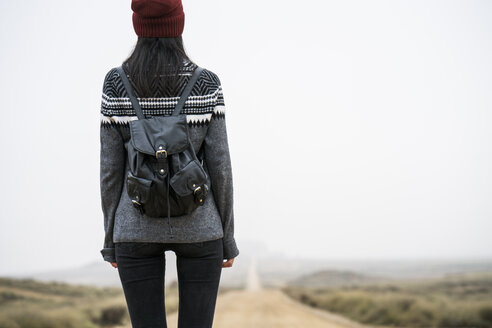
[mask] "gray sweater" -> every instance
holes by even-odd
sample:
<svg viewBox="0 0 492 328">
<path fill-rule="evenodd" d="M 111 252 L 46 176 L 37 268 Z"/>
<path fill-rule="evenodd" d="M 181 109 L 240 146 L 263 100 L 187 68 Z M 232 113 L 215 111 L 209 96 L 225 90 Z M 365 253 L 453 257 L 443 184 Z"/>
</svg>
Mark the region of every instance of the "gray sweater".
<svg viewBox="0 0 492 328">
<path fill-rule="evenodd" d="M 178 243 L 199 242 L 223 238 L 224 252 L 224 260 L 236 257 L 239 253 L 234 237 L 233 191 L 232 169 L 227 136 L 224 101 L 221 84 L 217 75 L 205 68 L 185 104 L 182 113 L 186 114 L 192 145 L 197 153 L 204 146 L 204 167 L 210 178 L 210 189 L 203 206 L 199 207 L 189 214 L 170 218 L 171 230 L 165 218 L 153 218 L 140 213 L 133 205 L 127 193 L 125 177 L 129 169 L 125 145 L 130 139 L 129 121 L 138 119 L 116 68 L 112 68 L 106 74 L 103 86 L 100 118 L 100 181 L 101 203 L 104 220 L 105 239 L 101 253 L 105 261 L 115 262 L 115 242 L 145 242 Z M 157 84 L 153 98 L 139 98 L 139 91 L 133 81 L 130 81 L 144 113 L 154 116 L 161 115 L 171 115 L 180 95 L 191 76 L 196 64 L 187 61 L 181 72 L 178 87 L 167 94 L 174 95 L 164 97 Z"/>
</svg>

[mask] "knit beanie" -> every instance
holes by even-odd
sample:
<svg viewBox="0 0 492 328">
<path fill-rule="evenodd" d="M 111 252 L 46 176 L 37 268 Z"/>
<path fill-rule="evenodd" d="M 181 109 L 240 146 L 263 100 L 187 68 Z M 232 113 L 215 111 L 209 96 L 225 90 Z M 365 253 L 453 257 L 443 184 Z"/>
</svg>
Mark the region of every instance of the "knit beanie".
<svg viewBox="0 0 492 328">
<path fill-rule="evenodd" d="M 133 11 L 132 21 L 135 32 L 139 37 L 176 37 L 182 34 L 184 27 L 184 14 L 181 0 L 132 0 L 131 7 Z"/>
</svg>

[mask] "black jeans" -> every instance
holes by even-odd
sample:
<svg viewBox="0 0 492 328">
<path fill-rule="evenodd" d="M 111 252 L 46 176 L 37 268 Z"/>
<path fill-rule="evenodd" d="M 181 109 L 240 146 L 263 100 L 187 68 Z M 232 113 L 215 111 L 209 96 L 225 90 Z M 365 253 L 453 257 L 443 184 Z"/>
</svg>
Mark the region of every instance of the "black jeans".
<svg viewBox="0 0 492 328">
<path fill-rule="evenodd" d="M 178 328 L 208 328 L 212 327 L 223 260 L 223 240 L 219 239 L 195 243 L 162 243 L 140 242 L 125 242 L 115 243 L 115 252 L 119 275 L 121 280 L 133 328 L 167 328 L 164 297 L 165 251 L 170 250 L 175 251 L 177 269 L 179 297 Z"/>
</svg>

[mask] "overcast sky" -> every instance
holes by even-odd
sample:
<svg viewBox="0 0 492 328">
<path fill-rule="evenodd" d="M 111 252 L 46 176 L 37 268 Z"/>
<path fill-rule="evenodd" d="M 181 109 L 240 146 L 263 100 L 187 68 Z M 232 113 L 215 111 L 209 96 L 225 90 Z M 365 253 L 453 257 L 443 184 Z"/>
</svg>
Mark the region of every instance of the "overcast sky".
<svg viewBox="0 0 492 328">
<path fill-rule="evenodd" d="M 240 251 L 242 242 L 256 240 L 264 242 L 271 250 L 294 256 L 346 259 L 492 257 L 492 95 L 492 3 L 488 1 L 282 1 L 278 0 L 228 1 L 183 0 L 185 15 L 184 43 L 189 56 L 198 64 L 215 72 L 222 81 L 234 177 L 235 203 L 235 235 Z M 2 103 L 0 221 L 0 274 L 62 268 L 99 260 L 104 236 L 99 189 L 99 114 L 103 80 L 107 71 L 128 57 L 137 39 L 132 26 L 130 1 L 71 1 L 52 0 L 46 1 L 0 1 L 0 94 Z"/>
</svg>

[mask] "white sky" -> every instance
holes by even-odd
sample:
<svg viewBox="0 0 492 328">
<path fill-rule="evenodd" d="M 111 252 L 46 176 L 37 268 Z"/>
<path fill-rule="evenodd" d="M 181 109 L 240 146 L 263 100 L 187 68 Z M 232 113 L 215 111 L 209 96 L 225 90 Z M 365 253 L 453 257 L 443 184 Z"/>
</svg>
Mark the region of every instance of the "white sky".
<svg viewBox="0 0 492 328">
<path fill-rule="evenodd" d="M 492 257 L 492 173 L 492 101 L 490 93 L 492 85 L 492 2 L 486 1 L 305 1 L 255 0 L 246 2 L 183 0 L 186 18 L 183 36 L 187 52 L 196 63 L 217 73 L 223 86 L 234 175 L 235 203 L 235 235 L 241 251 L 241 241 L 261 240 L 272 250 L 315 258 L 417 258 Z M 99 115 L 102 84 L 106 71 L 120 64 L 130 53 L 137 39 L 132 27 L 130 1 L 48 1 L 0 1 L 0 91 L 3 123 L 0 132 L 2 151 L 0 205 L 0 274 L 61 268 L 102 259 L 100 252 L 104 235 L 99 189 Z"/>
</svg>

